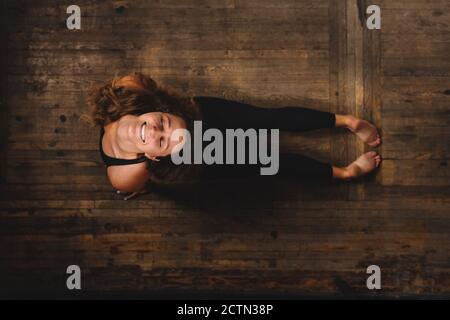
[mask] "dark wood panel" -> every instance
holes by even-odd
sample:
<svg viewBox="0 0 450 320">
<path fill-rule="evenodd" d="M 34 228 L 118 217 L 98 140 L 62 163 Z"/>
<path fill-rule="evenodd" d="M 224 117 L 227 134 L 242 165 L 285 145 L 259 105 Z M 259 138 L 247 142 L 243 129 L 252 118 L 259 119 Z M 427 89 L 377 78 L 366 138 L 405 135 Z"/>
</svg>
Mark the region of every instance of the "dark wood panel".
<svg viewBox="0 0 450 320">
<path fill-rule="evenodd" d="M 449 295 L 450 289 L 449 151 L 450 62 L 450 2 L 417 0 L 379 1 L 382 11 L 382 31 L 367 30 L 361 22 L 368 1 L 340 0 L 230 0 L 110 1 L 78 0 L 83 12 L 82 31 L 72 32 L 65 29 L 66 4 L 56 1 L 2 1 L 2 76 L 2 157 L 2 183 L 0 189 L 0 241 L 2 285 L 0 294 L 64 294 L 65 269 L 70 263 L 82 266 L 85 293 L 154 293 L 161 289 L 176 293 L 192 290 L 198 293 L 255 292 L 270 294 L 374 296 L 366 287 L 366 267 L 375 263 L 382 267 L 383 297 Z M 133 71 L 148 72 L 157 82 L 186 94 L 218 96 L 267 107 L 300 106 L 339 113 L 350 113 L 374 122 L 381 130 L 384 144 L 378 150 L 385 160 L 376 174 L 356 182 L 248 181 L 161 186 L 131 201 L 123 201 L 108 183 L 98 150 L 98 129 L 90 128 L 78 118 L 86 111 L 85 92 L 93 84 Z M 369 149 L 346 130 L 325 130 L 302 134 L 282 133 L 282 149 L 343 165 Z"/>
<path fill-rule="evenodd" d="M 4 186 L 5 182 L 4 178 L 6 175 L 6 164 L 7 156 L 6 152 L 7 148 L 8 116 L 8 108 L 7 104 L 8 100 L 7 96 L 8 94 L 8 81 L 7 77 L 8 57 L 8 53 L 7 46 L 2 45 L 0 51 L 0 184 Z M 8 21 L 6 11 L 7 5 L 6 0 L 0 1 L 0 43 L 6 44 L 8 35 L 7 31 Z"/>
</svg>

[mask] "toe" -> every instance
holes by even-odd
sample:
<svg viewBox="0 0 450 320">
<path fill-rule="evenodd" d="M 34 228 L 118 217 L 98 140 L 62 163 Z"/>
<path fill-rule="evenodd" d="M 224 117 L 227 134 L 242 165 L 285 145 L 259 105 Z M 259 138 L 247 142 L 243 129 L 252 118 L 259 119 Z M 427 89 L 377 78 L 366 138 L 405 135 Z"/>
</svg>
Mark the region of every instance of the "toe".
<svg viewBox="0 0 450 320">
<path fill-rule="evenodd" d="M 378 138 L 376 140 L 371 143 L 368 144 L 372 147 L 377 147 L 381 142 L 381 140 L 382 139 Z"/>
</svg>

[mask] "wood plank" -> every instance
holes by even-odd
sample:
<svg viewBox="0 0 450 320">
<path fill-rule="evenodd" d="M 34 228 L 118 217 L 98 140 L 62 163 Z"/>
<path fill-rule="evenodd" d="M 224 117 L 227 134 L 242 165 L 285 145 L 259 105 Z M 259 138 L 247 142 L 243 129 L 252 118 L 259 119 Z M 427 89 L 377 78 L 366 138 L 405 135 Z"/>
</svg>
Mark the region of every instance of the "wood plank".
<svg viewBox="0 0 450 320">
<path fill-rule="evenodd" d="M 448 34 L 450 27 L 448 24 L 450 17 L 450 12 L 441 6 L 439 9 L 425 9 L 429 4 L 424 2 L 423 7 L 419 10 L 415 9 L 411 9 L 406 6 L 400 10 L 396 8 L 391 9 L 389 8 L 382 9 L 382 26 L 383 34 L 425 34 L 429 35 L 440 34 Z"/>
<path fill-rule="evenodd" d="M 382 65 L 383 61 L 382 54 L 382 39 L 381 30 L 370 30 L 364 25 L 363 34 L 363 46 L 364 50 L 363 54 L 364 74 L 363 84 L 364 88 L 364 97 L 360 109 L 361 117 L 373 123 L 377 128 L 382 140 L 382 144 L 375 149 L 383 158 L 384 144 L 384 133 L 386 132 L 384 122 L 384 114 L 382 114 L 382 107 L 385 94 L 383 91 L 383 82 Z M 379 183 L 384 169 L 383 164 L 370 179 L 374 184 Z M 368 146 L 361 146 L 360 151 L 366 151 L 370 149 Z M 366 8 L 370 5 L 368 1 L 363 1 Z M 382 26 L 382 30 L 387 27 Z M 365 195 L 368 193 L 365 190 Z"/>
<path fill-rule="evenodd" d="M 9 112 L 7 103 L 8 87 L 7 69 L 8 63 L 8 51 L 6 46 L 2 45 L 0 52 L 0 155 L 0 184 L 5 185 L 6 168 L 5 166 L 7 158 L 7 154 L 6 151 L 7 147 L 8 119 L 8 112 Z M 6 6 L 7 8 L 6 0 L 0 1 L 0 43 L 5 44 L 7 43 L 8 18 L 6 12 Z"/>
<path fill-rule="evenodd" d="M 450 178 L 449 180 L 450 170 L 446 161 L 427 159 L 429 160 L 383 160 L 383 169 L 381 173 L 381 185 L 413 185 L 436 186 L 450 186 Z"/>
<path fill-rule="evenodd" d="M 343 94 L 347 97 L 345 114 L 350 114 L 360 118 L 368 118 L 361 106 L 362 105 L 366 89 L 364 82 L 364 73 L 366 66 L 364 63 L 364 58 L 363 27 L 360 22 L 359 15 L 359 9 L 357 1 L 349 1 L 347 4 L 346 21 L 347 27 L 347 46 L 346 50 L 347 54 L 347 64 L 345 81 L 346 81 Z M 347 155 L 347 160 L 350 162 L 358 158 L 364 151 L 364 144 L 351 134 L 348 146 Z M 349 188 L 349 199 L 354 200 L 361 200 L 365 198 L 364 184 L 352 184 Z"/>
<path fill-rule="evenodd" d="M 335 31 L 330 34 L 330 63 L 329 90 L 330 112 L 337 114 L 347 114 L 347 109 L 345 102 L 345 92 L 344 79 L 347 60 L 345 58 L 347 39 L 347 35 L 346 22 L 345 18 L 347 1 L 330 1 L 329 12 L 329 19 L 330 29 Z M 347 165 L 349 161 L 347 152 L 348 148 L 348 138 L 343 131 L 338 131 L 330 141 L 331 149 L 331 164 L 338 166 Z M 341 183 L 339 191 L 347 199 L 349 195 L 349 186 Z"/>
<path fill-rule="evenodd" d="M 376 199 L 369 201 L 354 201 L 336 200 L 330 201 L 306 200 L 292 200 L 288 202 L 278 201 L 273 201 L 273 207 L 275 210 L 298 209 L 324 209 L 333 208 L 337 210 L 344 209 L 365 209 L 404 210 L 424 210 L 428 209 L 433 210 L 445 208 L 449 205 L 450 199 L 418 199 L 405 197 L 401 199 Z M 183 208 L 182 204 L 177 204 L 175 200 L 154 193 L 146 196 L 146 198 L 139 201 L 123 201 L 122 199 L 112 200 L 77 200 L 73 201 L 55 200 L 23 200 L 19 202 L 8 200 L 4 200 L 0 201 L 0 208 L 7 209 L 49 208 L 84 209 L 82 208 L 119 209 L 152 209 Z M 257 203 L 251 203 L 241 208 L 242 210 L 252 208 L 260 209 Z M 208 205 L 214 204 L 206 199 L 204 201 L 205 208 L 211 209 Z M 227 210 L 235 204 L 230 202 L 228 206 L 220 209 Z"/>
<path fill-rule="evenodd" d="M 398 59 L 427 58 L 427 63 L 431 63 L 435 58 L 445 58 L 450 48 L 450 37 L 449 33 L 435 34 L 431 37 L 425 34 L 404 34 L 400 37 L 395 34 L 383 34 L 383 44 L 382 49 L 383 57 L 387 59 L 394 58 Z M 409 48 L 406 50 L 403 48 Z"/>
</svg>

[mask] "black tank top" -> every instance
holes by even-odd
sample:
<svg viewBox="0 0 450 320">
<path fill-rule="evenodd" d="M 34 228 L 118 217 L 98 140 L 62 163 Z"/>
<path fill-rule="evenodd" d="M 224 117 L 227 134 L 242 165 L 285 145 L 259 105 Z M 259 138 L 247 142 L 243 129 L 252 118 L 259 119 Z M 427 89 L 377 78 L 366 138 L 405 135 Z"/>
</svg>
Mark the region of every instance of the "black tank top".
<svg viewBox="0 0 450 320">
<path fill-rule="evenodd" d="M 113 166 L 117 166 L 133 164 L 141 163 L 146 161 L 147 159 L 144 155 L 136 159 L 123 159 L 111 157 L 105 154 L 103 150 L 102 144 L 102 140 L 105 132 L 103 126 L 100 131 L 100 138 L 99 147 L 102 159 L 106 166 L 106 167 Z"/>
</svg>

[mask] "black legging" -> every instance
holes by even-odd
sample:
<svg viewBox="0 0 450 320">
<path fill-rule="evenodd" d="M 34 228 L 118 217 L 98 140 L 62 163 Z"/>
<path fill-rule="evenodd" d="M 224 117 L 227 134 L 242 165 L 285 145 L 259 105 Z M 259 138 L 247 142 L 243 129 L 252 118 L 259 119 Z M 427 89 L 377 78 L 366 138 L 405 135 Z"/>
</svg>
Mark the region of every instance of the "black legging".
<svg viewBox="0 0 450 320">
<path fill-rule="evenodd" d="M 299 107 L 263 108 L 235 101 L 212 97 L 194 97 L 200 108 L 203 119 L 203 130 L 210 128 L 217 128 L 224 133 L 226 129 L 235 129 L 239 128 L 246 129 L 275 129 L 298 132 L 302 132 L 317 129 L 334 127 L 336 119 L 335 114 L 327 112 Z M 302 178 L 319 178 L 332 179 L 332 166 L 302 155 L 287 153 L 279 153 L 279 170 L 277 175 L 285 177 Z M 226 164 L 222 165 L 204 165 L 202 177 L 207 178 L 251 177 L 260 175 L 261 164 Z"/>
</svg>

